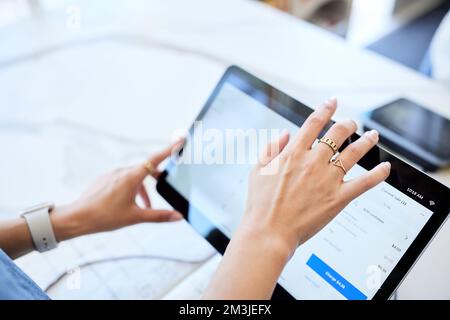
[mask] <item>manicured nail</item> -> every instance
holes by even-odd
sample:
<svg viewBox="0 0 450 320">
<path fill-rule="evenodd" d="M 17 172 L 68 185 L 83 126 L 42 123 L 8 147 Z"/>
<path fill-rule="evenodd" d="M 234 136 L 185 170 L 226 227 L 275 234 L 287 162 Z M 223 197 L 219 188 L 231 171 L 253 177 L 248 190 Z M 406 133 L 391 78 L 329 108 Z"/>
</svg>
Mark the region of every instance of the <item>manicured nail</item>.
<svg viewBox="0 0 450 320">
<path fill-rule="evenodd" d="M 374 130 L 373 130 L 366 132 L 367 135 L 374 139 L 378 139 L 379 134 L 378 131 Z"/>
<path fill-rule="evenodd" d="M 330 99 L 323 103 L 322 108 L 327 109 L 333 111 L 335 110 L 337 106 L 337 102 L 336 98 L 330 98 Z"/>
<path fill-rule="evenodd" d="M 170 217 L 169 221 L 177 221 L 182 219 L 183 218 L 182 215 L 178 214 L 174 214 Z"/>
<path fill-rule="evenodd" d="M 387 161 L 383 163 L 383 165 L 386 169 L 390 170 L 391 168 L 391 163 Z"/>
</svg>

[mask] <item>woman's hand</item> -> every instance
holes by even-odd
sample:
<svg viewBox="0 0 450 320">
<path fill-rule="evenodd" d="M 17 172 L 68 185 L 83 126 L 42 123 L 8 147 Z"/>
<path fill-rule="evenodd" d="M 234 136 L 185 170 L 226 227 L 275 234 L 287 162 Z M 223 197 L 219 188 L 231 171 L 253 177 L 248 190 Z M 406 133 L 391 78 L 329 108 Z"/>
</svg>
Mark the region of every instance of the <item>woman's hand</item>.
<svg viewBox="0 0 450 320">
<path fill-rule="evenodd" d="M 360 177 L 344 182 L 343 178 L 346 170 L 350 170 L 378 141 L 378 133 L 374 131 L 368 132 L 341 152 L 337 157 L 342 163 L 343 168 L 330 162 L 333 155 L 333 149 L 325 143 L 319 143 L 313 147 L 315 141 L 336 110 L 336 99 L 329 101 L 316 111 L 308 118 L 289 144 L 289 134 L 282 135 L 279 140 L 269 145 L 250 175 L 246 210 L 240 225 L 228 247 L 218 271 L 206 295 L 209 298 L 248 298 L 253 299 L 270 298 L 279 275 L 296 248 L 317 233 L 341 211 L 349 202 L 387 178 L 390 171 L 390 163 L 382 163 Z M 335 141 L 338 149 L 357 128 L 353 121 L 343 121 L 333 125 L 325 135 Z"/>
<path fill-rule="evenodd" d="M 360 138 L 342 151 L 337 157 L 342 163 L 344 169 L 330 162 L 333 155 L 332 149 L 324 143 L 320 143 L 312 147 L 319 134 L 330 120 L 336 109 L 336 100 L 330 100 L 307 119 L 292 142 L 289 145 L 289 134 L 282 135 L 279 140 L 269 145 L 261 157 L 259 163 L 251 172 L 249 183 L 247 206 L 242 223 L 241 229 L 257 231 L 275 238 L 280 238 L 286 245 L 291 255 L 296 248 L 314 235 L 333 219 L 349 202 L 387 178 L 390 171 L 390 163 L 382 163 L 372 170 L 357 178 L 346 182 L 342 181 L 345 173 L 353 167 L 378 141 L 378 134 L 375 130 L 367 132 Z M 350 121 L 343 121 L 333 125 L 325 135 L 335 141 L 338 148 L 357 130 L 356 122 Z"/>
<path fill-rule="evenodd" d="M 181 220 L 182 214 L 172 210 L 155 209 L 151 207 L 150 199 L 143 184 L 143 180 L 148 174 L 147 168 L 142 164 L 133 167 L 118 169 L 99 177 L 81 196 L 78 200 L 71 204 L 63 206 L 56 206 L 51 215 L 52 222 L 56 237 L 59 241 L 86 234 L 107 231 L 142 222 L 163 222 Z M 172 150 L 178 146 L 180 141 L 153 156 L 149 161 L 155 169 L 159 164 L 171 154 Z M 137 206 L 136 197 L 141 197 L 143 207 Z M 161 172 L 155 170 L 152 175 L 157 178 Z"/>
<path fill-rule="evenodd" d="M 172 210 L 153 209 L 148 195 L 142 181 L 149 174 L 144 164 L 129 168 L 119 169 L 98 178 L 88 190 L 76 201 L 68 205 L 56 206 L 50 215 L 51 220 L 56 239 L 60 241 L 87 234 L 111 230 L 142 222 L 156 222 L 175 221 L 182 218 L 181 214 Z M 33 250 L 32 239 L 27 224 L 23 218 L 18 218 L 0 223 L 0 247 L 12 258 L 16 258 Z M 180 146 L 181 140 L 152 157 L 149 162 L 154 169 L 152 174 L 156 179 L 160 173 L 157 169 L 158 165 Z M 139 207 L 136 202 L 138 195 L 142 200 L 144 207 Z"/>
</svg>

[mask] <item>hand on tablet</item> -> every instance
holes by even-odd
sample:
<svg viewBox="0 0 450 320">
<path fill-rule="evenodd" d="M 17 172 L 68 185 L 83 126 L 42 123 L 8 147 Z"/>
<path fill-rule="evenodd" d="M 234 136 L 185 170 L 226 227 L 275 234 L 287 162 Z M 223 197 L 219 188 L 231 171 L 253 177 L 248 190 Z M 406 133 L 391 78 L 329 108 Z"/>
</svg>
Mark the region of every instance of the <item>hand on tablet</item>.
<svg viewBox="0 0 450 320">
<path fill-rule="evenodd" d="M 367 132 L 337 155 L 335 164 L 329 161 L 334 155 L 333 148 L 326 143 L 319 143 L 313 147 L 312 146 L 325 126 L 330 120 L 336 109 L 336 100 L 332 99 L 326 103 L 308 118 L 290 143 L 288 134 L 282 135 L 279 140 L 268 146 L 266 152 L 261 156 L 259 165 L 255 167 L 250 176 L 247 207 L 241 227 L 255 231 L 259 227 L 264 234 L 281 238 L 291 253 L 301 244 L 317 233 L 321 229 L 343 209 L 347 204 L 358 196 L 387 178 L 390 171 L 390 163 L 383 163 L 360 177 L 344 182 L 343 177 L 378 141 L 378 134 L 375 130 Z M 336 148 L 340 147 L 357 129 L 355 122 L 351 121 L 344 121 L 334 124 L 324 136 L 337 144 Z M 264 174 L 263 170 L 274 172 L 274 174 Z M 266 169 L 271 166 L 275 166 L 273 171 Z"/>
<path fill-rule="evenodd" d="M 181 214 L 172 210 L 154 209 L 151 205 L 150 199 L 142 182 L 149 173 L 143 164 L 131 167 L 118 169 L 98 178 L 84 194 L 75 202 L 66 206 L 57 206 L 52 217 L 56 235 L 61 240 L 84 234 L 107 231 L 142 222 L 162 222 L 178 220 L 182 218 Z M 155 169 L 152 175 L 155 178 L 161 173 L 155 168 L 168 157 L 179 142 L 170 146 L 151 157 L 149 161 Z M 136 201 L 137 196 L 141 198 L 144 207 L 137 206 Z"/>
<path fill-rule="evenodd" d="M 259 299 L 270 298 L 281 271 L 298 246 L 310 238 L 319 231 L 339 213 L 349 202 L 387 178 L 390 171 L 390 163 L 382 163 L 362 176 L 349 181 L 344 182 L 343 177 L 378 141 L 378 134 L 374 130 L 365 134 L 338 154 L 335 162 L 330 162 L 335 152 L 357 128 L 353 121 L 344 121 L 334 124 L 325 135 L 324 141 L 313 146 L 319 135 L 334 114 L 337 104 L 336 99 L 331 99 L 311 114 L 292 140 L 287 133 L 268 146 L 266 151 L 261 155 L 259 163 L 252 171 L 249 181 L 247 204 L 243 218 L 227 249 L 220 267 L 205 296 L 209 298 L 242 298 Z"/>
</svg>

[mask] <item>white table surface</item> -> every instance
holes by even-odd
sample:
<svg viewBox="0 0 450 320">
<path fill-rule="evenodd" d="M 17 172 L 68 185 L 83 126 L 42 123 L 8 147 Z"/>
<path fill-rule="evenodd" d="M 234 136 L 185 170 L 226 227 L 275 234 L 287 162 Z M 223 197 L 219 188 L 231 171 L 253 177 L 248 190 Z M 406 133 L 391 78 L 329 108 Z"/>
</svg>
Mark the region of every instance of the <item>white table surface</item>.
<svg viewBox="0 0 450 320">
<path fill-rule="evenodd" d="M 71 1 L 81 7 L 81 28 L 77 30 L 67 28 L 67 8 L 12 25 L 0 31 L 0 143 L 2 150 L 0 165 L 0 214 L 43 200 L 67 201 L 73 198 L 93 176 L 108 168 L 142 159 L 146 154 L 167 143 L 175 130 L 187 128 L 228 64 L 237 64 L 263 78 L 306 104 L 314 106 L 331 96 L 338 96 L 340 105 L 336 119 L 352 118 L 359 121 L 363 112 L 400 96 L 410 98 L 450 118 L 450 90 L 414 72 L 375 54 L 348 45 L 342 40 L 311 25 L 252 1 L 234 0 L 87 1 Z M 450 298 L 450 227 L 448 222 L 433 241 L 399 288 L 399 298 Z M 446 185 L 450 185 L 450 169 L 432 175 Z"/>
</svg>

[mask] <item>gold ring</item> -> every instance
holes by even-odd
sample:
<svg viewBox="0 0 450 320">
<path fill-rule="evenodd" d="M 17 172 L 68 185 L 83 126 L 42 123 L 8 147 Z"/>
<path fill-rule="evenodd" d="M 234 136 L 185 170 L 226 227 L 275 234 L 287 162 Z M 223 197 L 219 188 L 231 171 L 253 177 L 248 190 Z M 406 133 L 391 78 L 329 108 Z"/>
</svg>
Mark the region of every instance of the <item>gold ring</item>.
<svg viewBox="0 0 450 320">
<path fill-rule="evenodd" d="M 340 159 L 334 158 L 336 159 L 332 159 L 331 162 L 333 165 L 338 167 L 342 169 L 345 175 L 346 173 L 347 175 L 347 171 L 343 163 Z"/>
<path fill-rule="evenodd" d="M 155 168 L 152 162 L 150 160 L 148 161 L 144 164 L 144 166 L 148 173 L 148 175 L 153 176 L 153 175 L 155 172 Z"/>
<path fill-rule="evenodd" d="M 332 139 L 324 136 L 318 141 L 321 143 L 323 143 L 330 147 L 333 152 L 333 154 L 336 154 L 338 150 L 338 148 L 336 142 Z"/>
</svg>

